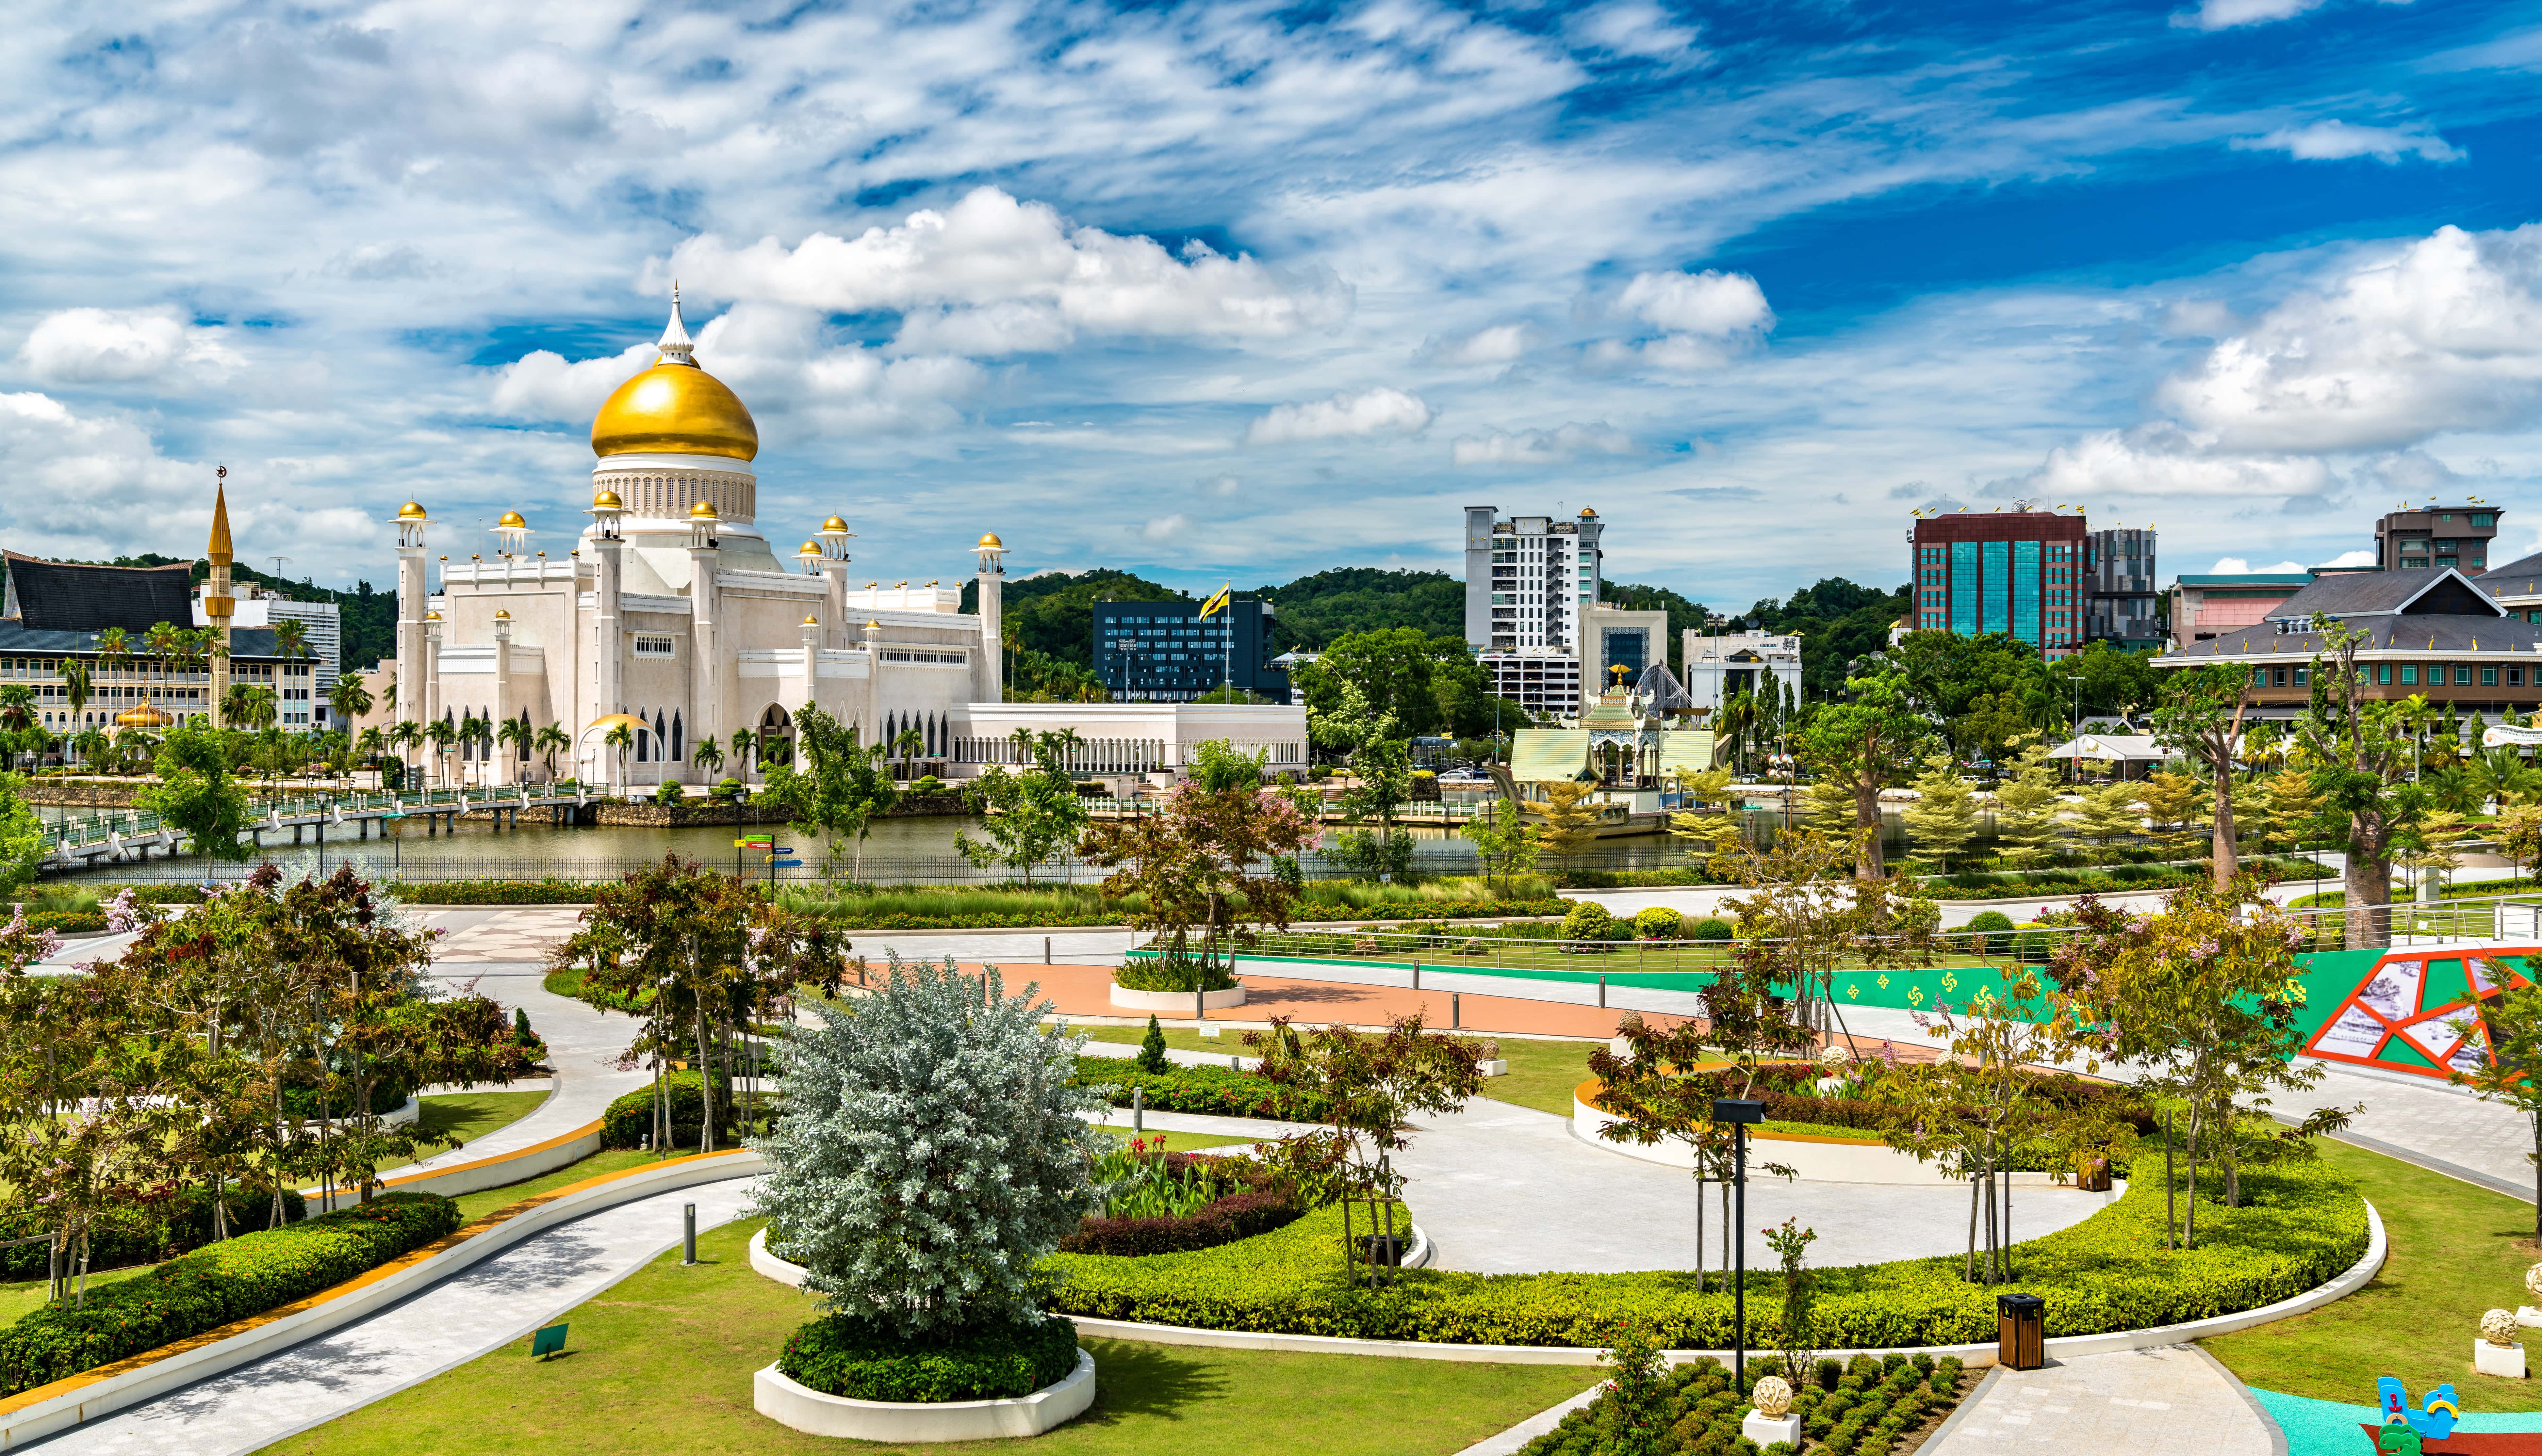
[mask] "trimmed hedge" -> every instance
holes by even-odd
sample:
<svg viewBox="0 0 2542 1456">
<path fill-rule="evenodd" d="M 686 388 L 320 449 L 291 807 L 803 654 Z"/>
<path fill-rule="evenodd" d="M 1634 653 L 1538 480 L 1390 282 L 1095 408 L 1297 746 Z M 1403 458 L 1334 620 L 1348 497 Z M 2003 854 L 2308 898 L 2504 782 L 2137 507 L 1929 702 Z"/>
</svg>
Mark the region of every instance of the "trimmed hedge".
<svg viewBox="0 0 2542 1456">
<path fill-rule="evenodd" d="M 49 1304 L 0 1331 L 0 1395 L 12 1395 L 143 1352 L 323 1291 L 453 1232 L 461 1221 L 456 1203 L 435 1194 L 390 1194 L 371 1202 L 280 1228 L 232 1238 L 163 1264 L 143 1275 L 90 1290 L 84 1308 Z"/>
<path fill-rule="evenodd" d="M 94 934 L 107 930 L 107 916 L 103 910 L 37 910 L 29 912 L 24 916 L 30 928 L 38 931 L 50 931 L 60 934 Z"/>
<path fill-rule="evenodd" d="M 1696 1293 L 1691 1273 L 1478 1274 L 1432 1270 L 1405 1271 L 1381 1289 L 1353 1288 L 1341 1283 L 1342 1210 L 1329 1205 L 1268 1234 L 1199 1253 L 1128 1258 L 1056 1253 L 1047 1265 L 1062 1280 L 1049 1307 L 1069 1314 L 1215 1329 L 1456 1343 L 1602 1347 L 1619 1319 L 1646 1319 L 1668 1347 L 1716 1348 L 1732 1345 L 1732 1298 L 1722 1291 Z M 2055 1337 L 2145 1328 L 2252 1309 L 2316 1288 L 2356 1263 L 2368 1240 L 2364 1205 L 2350 1180 L 2325 1164 L 2244 1169 L 2245 1207 L 2201 1209 L 2202 1246 L 2176 1255 L 2161 1250 L 2164 1197 L 2157 1178 L 2137 1178 L 2118 1203 L 2071 1227 L 2015 1246 L 2018 1287 L 2046 1298 L 2046 1334 Z M 1995 1338 L 1995 1289 L 1963 1280 L 1955 1255 L 1822 1271 L 1811 1343 L 1822 1347 L 1871 1347 L 1979 1343 Z M 1779 1337 L 1779 1300 L 1750 1299 L 1748 1345 L 1771 1349 Z"/>
<path fill-rule="evenodd" d="M 603 1112 L 602 1144 L 604 1148 L 637 1148 L 655 1129 L 655 1091 L 648 1085 L 616 1098 Z M 694 1070 L 672 1070 L 667 1076 L 674 1146 L 684 1146 L 696 1140 L 704 1119 L 703 1074 Z M 738 1105 L 719 1093 L 718 1106 L 719 1137 L 730 1135 L 738 1129 Z"/>
<path fill-rule="evenodd" d="M 1074 1083 L 1101 1091 L 1113 1107 L 1129 1107 L 1133 1088 L 1144 1089 L 1147 1109 L 1219 1116 L 1251 1117 L 1298 1122 L 1322 1122 L 1329 1113 L 1327 1098 L 1230 1067 L 1175 1066 L 1164 1074 L 1145 1073 L 1128 1057 L 1080 1056 Z"/>
<path fill-rule="evenodd" d="M 1183 1217 L 1085 1217 L 1077 1231 L 1058 1242 L 1059 1252 L 1135 1258 L 1212 1248 L 1275 1230 L 1297 1220 L 1305 1212 L 1294 1198 L 1277 1192 L 1249 1191 L 1221 1198 Z"/>
<path fill-rule="evenodd" d="M 1829 1456 L 1870 1456 L 1888 1452 L 1897 1440 L 1956 1407 L 1970 1382 L 1957 1358 L 1893 1353 L 1882 1359 L 1857 1354 L 1848 1364 L 1822 1358 L 1796 1390 L 1792 1411 L 1802 1417 L 1804 1436 Z M 1732 1374 L 1714 1357 L 1702 1356 L 1667 1372 L 1656 1403 L 1660 1427 L 1654 1440 L 1638 1444 L 1629 1438 L 1631 1414 L 1611 1392 L 1566 1415 L 1555 1428 L 1521 1447 L 1521 1456 L 1603 1456 L 1615 1450 L 1638 1449 L 1656 1456 L 1703 1456 L 1755 1448 L 1739 1443 L 1740 1422 L 1750 1403 L 1733 1388 Z M 1784 1453 L 1792 1449 L 1778 1444 L 1767 1449 Z"/>
<path fill-rule="evenodd" d="M 431 882 L 385 881 L 379 891 L 409 905 L 510 905 L 590 904 L 596 887 L 592 883 L 550 878 L 537 881 L 470 880 Z"/>
<path fill-rule="evenodd" d="M 186 1253 L 212 1242 L 211 1190 L 199 1187 L 186 1190 L 162 1209 L 127 1209 L 108 1216 L 92 1227 L 89 1246 L 90 1269 L 96 1272 L 153 1263 Z M 27 1280 L 46 1277 L 51 1254 L 45 1244 L 18 1244 L 0 1249 L 0 1279 Z M 271 1202 L 269 1193 L 232 1189 L 228 1202 L 229 1226 L 234 1235 L 266 1229 Z M 23 1207 L 0 1212 L 0 1242 L 32 1238 L 47 1233 L 52 1225 L 37 1210 Z M 306 1217 L 305 1201 L 298 1190 L 284 1189 L 284 1222 L 297 1223 Z"/>
<path fill-rule="evenodd" d="M 1024 1396 L 1067 1378 L 1078 1361 L 1075 1327 L 1065 1319 L 1047 1318 L 1035 1324 L 1002 1322 L 969 1326 L 937 1339 L 911 1341 L 867 1320 L 834 1313 L 801 1326 L 787 1340 L 777 1361 L 780 1372 L 807 1388 L 833 1396 L 880 1402 L 925 1403 L 1009 1399 Z"/>
</svg>

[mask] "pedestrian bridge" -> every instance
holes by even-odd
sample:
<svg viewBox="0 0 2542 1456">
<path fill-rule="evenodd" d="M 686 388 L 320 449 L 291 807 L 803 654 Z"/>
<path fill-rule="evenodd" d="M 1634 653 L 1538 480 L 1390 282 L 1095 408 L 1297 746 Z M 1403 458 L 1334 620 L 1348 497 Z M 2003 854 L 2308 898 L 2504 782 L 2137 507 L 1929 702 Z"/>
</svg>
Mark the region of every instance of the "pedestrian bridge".
<svg viewBox="0 0 2542 1456">
<path fill-rule="evenodd" d="M 572 823 L 593 800 L 585 787 L 549 785 L 501 785 L 406 791 L 349 791 L 279 798 L 260 804 L 261 814 L 246 831 L 257 847 L 279 843 L 287 831 L 290 843 L 326 842 L 330 829 L 357 840 L 388 835 L 390 826 L 420 818 L 428 836 L 452 829 L 460 816 L 490 812 L 498 823 L 508 814 L 516 827 L 523 813 L 545 811 L 555 823 Z M 155 851 L 165 857 L 188 851 L 186 834 L 149 810 L 131 809 L 104 812 L 46 826 L 42 860 L 48 868 L 67 870 L 145 860 Z"/>
</svg>

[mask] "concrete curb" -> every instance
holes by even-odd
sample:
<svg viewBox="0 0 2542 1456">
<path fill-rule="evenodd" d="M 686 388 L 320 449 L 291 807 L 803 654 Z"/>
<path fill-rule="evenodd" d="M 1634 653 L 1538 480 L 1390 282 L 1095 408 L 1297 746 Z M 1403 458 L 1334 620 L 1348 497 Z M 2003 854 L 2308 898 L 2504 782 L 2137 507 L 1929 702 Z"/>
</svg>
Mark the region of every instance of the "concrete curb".
<svg viewBox="0 0 2542 1456">
<path fill-rule="evenodd" d="M 1584 1347 L 1468 1345 L 1203 1329 L 1072 1316 L 1082 1335 L 1198 1347 L 1337 1353 L 1470 1362 L 1593 1365 L 1602 1350 Z M 2316 1289 L 2254 1310 L 2160 1327 L 2046 1340 L 2045 1355 L 2056 1359 L 2185 1344 L 2284 1319 L 2328 1305 L 2366 1285 L 2380 1269 L 2389 1251 L 2379 1212 L 2368 1201 L 2369 1243 L 2365 1254 L 2348 1270 Z M 1820 1355 L 1844 1359 L 1859 1352 L 1879 1357 L 1894 1352 L 1957 1356 L 1968 1369 L 1993 1366 L 1997 1346 L 1986 1344 L 1823 1350 Z M 1670 1363 L 1684 1363 L 1707 1355 L 1729 1364 L 1735 1352 L 1727 1349 L 1666 1350 Z"/>
<path fill-rule="evenodd" d="M 1082 1348 L 1071 1374 L 1052 1385 L 1018 1398 L 930 1404 L 877 1402 L 833 1396 L 806 1388 L 785 1376 L 774 1363 L 754 1373 L 754 1411 L 777 1422 L 813 1435 L 873 1441 L 926 1443 L 1037 1436 L 1075 1418 L 1090 1407 L 1095 1393 L 1095 1363 Z"/>
<path fill-rule="evenodd" d="M 766 1164 L 757 1153 L 744 1150 L 682 1158 L 597 1177 L 536 1196 L 476 1220 L 447 1237 L 310 1297 L 0 1401 L 0 1450 L 12 1450 L 201 1379 L 235 1368 L 381 1310 L 538 1232 L 614 1205 L 680 1189 L 763 1172 Z"/>
</svg>

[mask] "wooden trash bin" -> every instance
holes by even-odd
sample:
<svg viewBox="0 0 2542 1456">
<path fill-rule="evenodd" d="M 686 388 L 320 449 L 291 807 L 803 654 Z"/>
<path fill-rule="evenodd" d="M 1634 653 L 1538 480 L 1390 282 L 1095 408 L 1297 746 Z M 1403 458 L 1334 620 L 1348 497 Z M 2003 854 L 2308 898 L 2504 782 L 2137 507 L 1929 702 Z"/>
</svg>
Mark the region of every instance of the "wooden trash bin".
<svg viewBox="0 0 2542 1456">
<path fill-rule="evenodd" d="M 2015 1371 L 2036 1369 L 2044 1366 L 2044 1298 L 2023 1292 L 1998 1295 L 1999 1338 L 1997 1363 Z"/>
</svg>

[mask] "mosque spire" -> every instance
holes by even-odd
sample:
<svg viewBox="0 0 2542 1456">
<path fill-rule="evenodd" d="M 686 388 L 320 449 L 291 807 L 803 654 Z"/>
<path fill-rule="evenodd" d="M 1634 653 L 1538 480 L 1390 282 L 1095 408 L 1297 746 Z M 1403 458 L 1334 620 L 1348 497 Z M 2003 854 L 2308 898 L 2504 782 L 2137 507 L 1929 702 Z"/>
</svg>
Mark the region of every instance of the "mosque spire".
<svg viewBox="0 0 2542 1456">
<path fill-rule="evenodd" d="M 226 467 L 222 466 L 216 469 L 216 499 L 207 549 L 207 559 L 212 564 L 226 566 L 233 561 L 233 547 L 225 501 L 225 486 Z"/>
<path fill-rule="evenodd" d="M 675 279 L 670 315 L 658 346 L 660 355 L 656 362 L 684 365 L 695 367 L 694 347 L 682 317 L 679 285 Z"/>
</svg>

